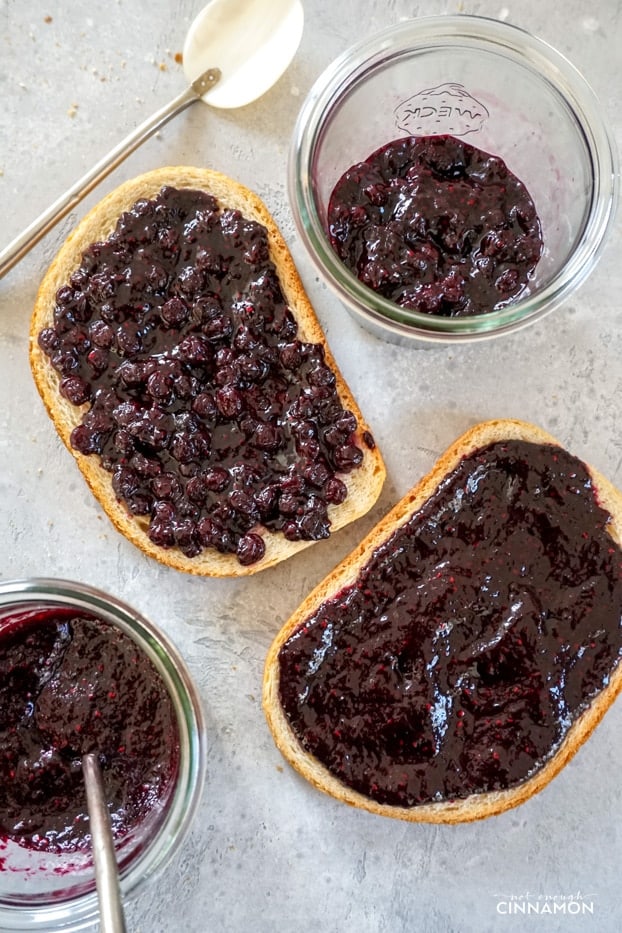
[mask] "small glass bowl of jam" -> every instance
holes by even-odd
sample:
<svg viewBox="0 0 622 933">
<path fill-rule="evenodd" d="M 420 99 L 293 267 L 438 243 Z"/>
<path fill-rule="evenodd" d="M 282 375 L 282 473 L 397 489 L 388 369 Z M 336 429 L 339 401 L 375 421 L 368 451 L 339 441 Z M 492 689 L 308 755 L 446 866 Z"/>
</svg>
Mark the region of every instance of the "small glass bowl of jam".
<svg viewBox="0 0 622 933">
<path fill-rule="evenodd" d="M 613 224 L 618 191 L 617 155 L 596 97 L 579 72 L 558 51 L 523 30 L 500 21 L 467 15 L 416 18 L 385 29 L 355 46 L 331 64 L 315 83 L 299 113 L 290 150 L 289 189 L 296 227 L 318 271 L 359 322 L 376 335 L 401 343 L 425 346 L 437 342 L 473 341 L 505 333 L 537 320 L 560 305 L 592 270 Z"/>
<path fill-rule="evenodd" d="M 204 720 L 197 690 L 179 653 L 161 631 L 126 604 L 87 585 L 60 580 L 32 579 L 0 582 L 0 930 L 78 930 L 97 922 L 98 908 L 80 756 L 92 750 L 98 753 L 113 833 L 123 899 L 127 902 L 163 869 L 180 844 L 197 809 L 204 781 L 206 746 Z"/>
</svg>

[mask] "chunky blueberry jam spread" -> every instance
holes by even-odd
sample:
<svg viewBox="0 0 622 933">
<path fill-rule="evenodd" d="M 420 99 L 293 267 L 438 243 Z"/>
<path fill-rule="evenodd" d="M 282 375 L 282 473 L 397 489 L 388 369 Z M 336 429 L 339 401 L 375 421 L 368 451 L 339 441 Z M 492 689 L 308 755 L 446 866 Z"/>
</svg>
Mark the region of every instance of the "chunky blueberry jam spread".
<svg viewBox="0 0 622 933">
<path fill-rule="evenodd" d="M 364 455 L 354 439 L 358 421 L 339 401 L 334 371 L 326 364 L 322 345 L 300 340 L 296 322 L 284 300 L 276 270 L 269 256 L 266 228 L 231 209 L 222 209 L 208 193 L 166 187 L 152 200 L 141 200 L 121 216 L 109 240 L 91 245 L 71 279 L 57 292 L 53 326 L 40 331 L 39 344 L 61 376 L 60 391 L 74 406 L 86 404 L 81 424 L 72 431 L 71 443 L 80 453 L 100 455 L 102 466 L 111 472 L 113 489 L 134 516 L 143 516 L 152 542 L 164 548 L 176 547 L 192 558 L 208 547 L 235 554 L 242 565 L 253 564 L 266 552 L 261 527 L 280 532 L 289 540 L 316 540 L 329 536 L 328 505 L 342 503 L 348 493 L 342 476 L 360 465 Z"/>
<path fill-rule="evenodd" d="M 71 852 L 88 845 L 89 826 L 81 765 L 82 754 L 98 751 L 114 836 L 124 836 L 167 799 L 178 769 L 179 735 L 175 712 L 169 694 L 158 672 L 130 637 L 98 618 L 64 608 L 40 607 L 33 609 L 18 609 L 0 619 L 0 835 L 27 847 L 54 852 Z"/>
<path fill-rule="evenodd" d="M 513 441 L 488 446 L 461 461 L 422 509 L 375 551 L 356 582 L 323 604 L 284 644 L 280 653 L 280 697 L 285 713 L 303 746 L 345 784 L 380 803 L 408 806 L 509 788 L 527 779 L 553 754 L 575 720 L 610 677 L 622 654 L 622 552 L 606 531 L 610 515 L 600 507 L 588 472 L 581 462 L 557 447 Z"/>
<path fill-rule="evenodd" d="M 332 246 L 349 269 L 367 286 L 398 305 L 421 312 L 450 317 L 485 313 L 502 307 L 516 299 L 525 288 L 540 258 L 542 247 L 541 225 L 527 190 L 500 159 L 450 136 L 408 137 L 391 142 L 347 170 L 336 185 L 329 202 L 328 227 Z"/>
</svg>

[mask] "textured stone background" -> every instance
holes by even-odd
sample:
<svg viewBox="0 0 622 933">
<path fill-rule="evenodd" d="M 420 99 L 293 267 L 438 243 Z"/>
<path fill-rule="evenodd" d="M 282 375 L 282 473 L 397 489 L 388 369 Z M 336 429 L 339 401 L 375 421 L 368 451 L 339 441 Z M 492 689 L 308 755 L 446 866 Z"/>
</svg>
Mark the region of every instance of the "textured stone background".
<svg viewBox="0 0 622 933">
<path fill-rule="evenodd" d="M 160 625 L 176 641 L 200 687 L 209 727 L 209 769 L 203 804 L 190 835 L 168 872 L 128 908 L 131 931 L 166 931 L 333 931 L 342 933 L 555 930 L 615 931 L 620 928 L 622 705 L 614 706 L 595 735 L 550 787 L 519 809 L 477 825 L 450 827 L 406 825 L 349 809 L 316 792 L 286 766 L 272 743 L 259 705 L 263 659 L 274 634 L 303 597 L 426 470 L 449 443 L 472 423 L 490 417 L 518 417 L 537 422 L 622 485 L 622 438 L 619 412 L 622 377 L 620 225 L 594 274 L 555 315 L 500 342 L 423 351 L 395 347 L 362 332 L 317 278 L 294 233 L 286 191 L 285 167 L 289 137 L 301 102 L 323 68 L 355 40 L 409 15 L 466 12 L 506 19 L 550 41 L 584 72 L 599 96 L 620 145 L 622 14 L 619 1 L 550 3 L 539 0 L 408 2 L 404 0 L 306 0 L 306 31 L 294 64 L 268 96 L 240 111 L 216 111 L 197 104 L 150 140 L 0 283 L 0 576 L 50 575 L 78 579 L 119 594 Z M 240 582 L 192 579 L 148 561 L 112 529 L 56 437 L 31 382 L 27 361 L 29 315 L 39 280 L 54 252 L 87 206 L 122 180 L 158 165 L 205 164 L 231 174 L 260 193 L 284 231 L 341 367 L 373 428 L 388 464 L 388 482 L 373 513 L 325 543 L 256 578 Z M 202 0 L 0 0 L 0 241 L 7 242 L 133 127 L 183 88 L 183 73 L 174 60 Z M 594 917 L 510 917 L 497 912 L 497 895 L 566 896 L 580 892 L 593 898 Z"/>
</svg>

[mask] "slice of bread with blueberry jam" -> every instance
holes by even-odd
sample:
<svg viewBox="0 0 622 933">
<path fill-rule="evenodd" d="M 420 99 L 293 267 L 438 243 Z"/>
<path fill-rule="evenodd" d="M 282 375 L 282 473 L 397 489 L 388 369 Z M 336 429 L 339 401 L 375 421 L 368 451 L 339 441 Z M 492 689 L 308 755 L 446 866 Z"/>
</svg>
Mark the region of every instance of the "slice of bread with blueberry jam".
<svg viewBox="0 0 622 933">
<path fill-rule="evenodd" d="M 476 425 L 453 444 L 432 469 L 300 606 L 275 639 L 266 659 L 263 702 L 268 723 L 282 755 L 314 786 L 344 802 L 389 817 L 441 823 L 470 821 L 500 813 L 525 801 L 548 784 L 585 741 L 622 689 L 622 549 L 622 494 L 599 473 L 565 450 L 547 433 L 528 423 L 499 420 Z"/>
<path fill-rule="evenodd" d="M 30 361 L 37 388 L 63 442 L 72 453 L 89 486 L 118 530 L 150 556 L 182 571 L 211 576 L 238 576 L 269 567 L 363 515 L 376 501 L 385 477 L 384 465 L 369 428 L 337 366 L 286 245 L 266 207 L 255 194 L 221 173 L 189 167 L 157 169 L 121 185 L 93 208 L 66 240 L 40 285 L 31 324 Z"/>
</svg>

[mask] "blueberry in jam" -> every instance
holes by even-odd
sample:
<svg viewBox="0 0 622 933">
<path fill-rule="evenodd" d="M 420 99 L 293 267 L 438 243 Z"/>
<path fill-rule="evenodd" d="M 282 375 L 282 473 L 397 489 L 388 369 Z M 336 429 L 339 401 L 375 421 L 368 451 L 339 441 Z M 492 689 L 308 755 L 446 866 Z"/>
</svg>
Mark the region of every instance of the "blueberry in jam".
<svg viewBox="0 0 622 933">
<path fill-rule="evenodd" d="M 355 582 L 321 605 L 286 641 L 280 650 L 280 702 L 299 742 L 344 784 L 382 804 L 407 806 L 466 797 L 473 793 L 506 790 L 528 779 L 558 748 L 574 722 L 610 678 L 622 655 L 622 551 L 606 530 L 611 515 L 599 506 L 589 473 L 580 461 L 558 447 L 514 440 L 485 447 L 463 459 L 422 508 L 375 550 Z"/>
<path fill-rule="evenodd" d="M 173 704 L 165 684 L 153 664 L 130 637 L 98 617 L 64 607 L 17 608 L 0 619 L 0 838 L 10 839 L 23 846 L 49 852 L 72 852 L 89 846 L 89 827 L 81 764 L 82 754 L 98 752 L 114 837 L 120 839 L 140 825 L 150 813 L 164 807 L 173 788 L 179 765 L 179 730 Z"/>
<path fill-rule="evenodd" d="M 107 241 L 92 244 L 83 255 L 81 265 L 57 292 L 53 324 L 39 332 L 38 343 L 60 375 L 60 392 L 73 405 L 85 407 L 80 424 L 72 431 L 71 444 L 81 454 L 98 456 L 111 477 L 114 492 L 133 515 L 144 518 L 150 539 L 161 548 L 176 547 L 192 558 L 208 547 L 236 555 L 243 566 L 257 562 L 266 552 L 261 529 L 280 532 L 289 540 L 317 540 L 330 535 L 329 506 L 341 503 L 348 494 L 343 476 L 360 465 L 364 454 L 355 441 L 357 419 L 340 401 L 334 372 L 325 362 L 323 346 L 300 339 L 297 323 L 287 305 L 269 252 L 267 230 L 234 210 L 224 209 L 206 192 L 166 187 L 152 200 L 141 200 L 122 215 Z M 373 447 L 370 435 L 363 442 Z"/>
<path fill-rule="evenodd" d="M 342 261 L 365 285 L 397 305 L 421 312 L 449 317 L 474 315 L 497 310 L 518 298 L 524 291 L 538 263 L 543 246 L 540 222 L 533 202 L 524 185 L 499 158 L 453 137 L 446 136 L 408 137 L 392 141 L 346 171 L 335 186 L 329 202 L 327 223 L 331 244 Z"/>
</svg>

